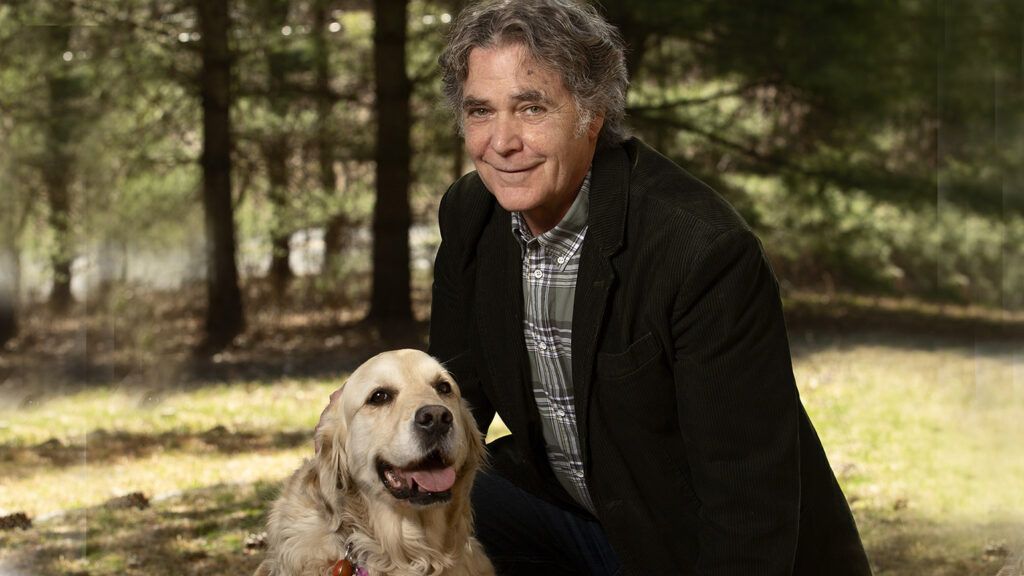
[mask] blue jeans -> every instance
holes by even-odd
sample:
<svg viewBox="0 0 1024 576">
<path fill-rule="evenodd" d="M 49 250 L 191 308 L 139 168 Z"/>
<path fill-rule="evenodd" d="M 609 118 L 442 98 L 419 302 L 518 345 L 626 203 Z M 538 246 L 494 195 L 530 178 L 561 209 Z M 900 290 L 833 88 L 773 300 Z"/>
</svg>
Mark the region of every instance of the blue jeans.
<svg viewBox="0 0 1024 576">
<path fill-rule="evenodd" d="M 622 573 L 620 561 L 608 542 L 603 530 L 598 522 L 564 510 L 524 491 L 494 472 L 482 472 L 476 478 L 472 493 L 477 538 L 483 545 L 500 576 L 528 575 L 533 576 L 557 575 L 562 576 L 575 575 L 616 576 Z"/>
</svg>

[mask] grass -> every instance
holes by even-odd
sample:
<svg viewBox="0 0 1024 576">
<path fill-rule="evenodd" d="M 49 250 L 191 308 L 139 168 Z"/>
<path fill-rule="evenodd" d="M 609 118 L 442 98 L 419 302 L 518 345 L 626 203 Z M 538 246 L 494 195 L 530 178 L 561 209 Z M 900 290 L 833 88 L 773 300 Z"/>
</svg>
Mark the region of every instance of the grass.
<svg viewBox="0 0 1024 576">
<path fill-rule="evenodd" d="M 25 511 L 37 519 L 31 531 L 0 532 L 0 574 L 6 563 L 32 562 L 25 574 L 206 574 L 251 573 L 259 559 L 242 545 L 248 533 L 259 530 L 264 510 L 279 481 L 310 453 L 309 434 L 330 391 L 340 380 L 288 380 L 234 383 L 157 394 L 102 387 L 0 408 L 0 509 Z M 1024 461 L 1019 441 L 1024 437 L 1024 353 L 1018 343 L 951 343 L 933 339 L 866 335 L 845 337 L 808 332 L 794 336 L 794 366 L 802 397 L 852 505 L 877 574 L 888 576 L 994 574 L 1024 548 Z M 155 496 L 151 509 L 112 510 L 101 504 L 111 497 L 131 490 Z M 40 522 L 39 516 L 59 510 L 70 512 Z"/>
<path fill-rule="evenodd" d="M 0 510 L 24 511 L 32 517 L 80 507 L 95 506 L 126 492 L 141 491 L 151 495 L 198 488 L 224 482 L 277 479 L 311 453 L 310 431 L 314 428 L 321 407 L 340 380 L 321 381 L 284 380 L 279 382 L 230 384 L 158 394 L 110 388 L 92 389 L 44 400 L 31 401 L 26 407 L 0 407 Z"/>
<path fill-rule="evenodd" d="M 133 433 L 158 434 L 171 431 L 197 433 L 219 426 L 234 430 L 271 430 L 312 429 L 329 394 L 343 382 L 343 378 L 328 381 L 284 379 L 277 381 L 225 384 L 201 388 L 164 391 L 140 391 L 120 388 L 98 387 L 67 395 L 39 400 L 30 399 L 17 406 L 0 407 L 4 422 L 0 426 L 0 445 L 29 445 L 55 439 L 65 442 L 81 442 L 82 435 L 102 429 Z"/>
<path fill-rule="evenodd" d="M 256 550 L 246 550 L 244 542 L 250 533 L 261 530 L 263 510 L 275 494 L 276 484 L 256 483 L 239 485 L 218 485 L 191 492 L 145 509 L 112 510 L 103 508 L 72 512 L 59 520 L 48 522 L 27 532 L 15 532 L 4 537 L 7 549 L 31 548 L 36 552 L 29 563 L 23 563 L 21 558 L 0 558 L 0 573 L 7 575 L 54 574 L 80 575 L 107 574 L 174 576 L 198 574 L 218 575 L 231 574 L 252 574 L 262 557 Z"/>
<path fill-rule="evenodd" d="M 943 520 L 1024 518 L 1024 460 L 1021 456 L 1020 440 L 1024 438 L 1024 355 L 1012 347 L 994 345 L 978 348 L 910 349 L 874 344 L 861 344 L 810 353 L 796 363 L 796 373 L 805 405 L 830 453 L 834 468 L 842 474 L 845 488 L 874 508 L 899 502 L 900 506 Z"/>
</svg>

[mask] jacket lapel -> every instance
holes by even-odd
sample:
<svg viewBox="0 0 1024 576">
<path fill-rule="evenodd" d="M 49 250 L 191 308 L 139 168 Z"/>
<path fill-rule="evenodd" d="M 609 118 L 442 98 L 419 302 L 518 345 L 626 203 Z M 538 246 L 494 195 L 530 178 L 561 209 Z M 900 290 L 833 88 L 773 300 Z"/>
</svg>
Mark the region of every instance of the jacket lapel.
<svg viewBox="0 0 1024 576">
<path fill-rule="evenodd" d="M 587 235 L 582 246 L 579 272 L 577 277 L 572 326 L 572 361 L 577 427 L 585 464 L 589 459 L 588 419 L 596 351 L 609 300 L 616 278 L 611 258 L 622 246 L 626 212 L 628 205 L 629 158 L 623 147 L 619 146 L 600 152 L 594 158 L 591 177 L 590 206 Z"/>
<path fill-rule="evenodd" d="M 522 327 L 523 305 L 521 270 L 521 254 L 512 232 L 509 213 L 496 208 L 480 240 L 475 281 L 475 307 L 482 348 L 487 358 L 486 364 L 490 369 L 491 394 L 502 399 L 494 404 L 502 406 L 501 415 L 508 427 L 517 432 L 530 430 L 529 423 L 536 412 L 527 376 L 528 364 Z"/>
</svg>

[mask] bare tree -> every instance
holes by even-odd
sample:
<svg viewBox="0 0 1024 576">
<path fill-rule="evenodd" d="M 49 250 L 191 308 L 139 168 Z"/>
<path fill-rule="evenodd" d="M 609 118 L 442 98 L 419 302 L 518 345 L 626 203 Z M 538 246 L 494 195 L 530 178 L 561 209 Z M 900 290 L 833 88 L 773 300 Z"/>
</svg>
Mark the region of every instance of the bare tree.
<svg viewBox="0 0 1024 576">
<path fill-rule="evenodd" d="M 320 185 L 323 190 L 337 192 L 337 174 L 334 166 L 337 156 L 335 137 L 331 124 L 331 119 L 334 101 L 330 86 L 331 78 L 327 40 L 330 0 L 316 0 L 314 7 L 314 21 L 313 44 L 314 48 L 315 96 L 318 121 L 316 139 L 318 156 Z M 347 213 L 342 209 L 328 217 L 325 229 L 324 242 L 324 260 L 323 273 L 332 274 L 335 270 L 337 257 L 341 250 L 344 236 L 350 224 Z"/>
<path fill-rule="evenodd" d="M 291 2 L 287 0 L 262 0 L 257 3 L 264 36 L 263 53 L 266 66 L 269 109 L 273 120 L 261 140 L 260 147 L 267 169 L 269 189 L 268 197 L 274 212 L 274 222 L 271 232 L 272 257 L 268 274 L 276 296 L 281 300 L 294 276 L 290 266 L 290 247 L 291 225 L 288 221 L 288 198 L 291 176 L 288 162 L 292 149 L 287 126 L 287 119 L 291 96 L 286 78 L 291 64 L 280 30 L 287 25 Z"/>
<path fill-rule="evenodd" d="M 376 174 L 377 194 L 373 217 L 373 284 L 369 320 L 374 321 L 397 322 L 411 321 L 409 228 L 411 223 L 409 199 L 411 146 L 410 141 L 410 105 L 411 83 L 406 70 L 407 0 L 375 0 L 374 5 L 374 63 L 376 79 L 377 127 L 376 158 Z"/>
<path fill-rule="evenodd" d="M 0 224 L 4 226 L 4 230 L 0 239 L 0 347 L 16 336 L 19 328 L 18 321 L 18 300 L 20 288 L 20 256 L 16 242 L 17 228 L 10 221 L 15 207 L 11 206 L 6 216 Z"/>
<path fill-rule="evenodd" d="M 74 124 L 73 102 L 76 88 L 76 81 L 62 60 L 69 50 L 72 28 L 70 24 L 74 4 L 69 0 L 54 0 L 51 24 L 44 28 L 48 59 L 44 72 L 47 90 L 46 113 L 44 124 L 45 151 L 42 161 L 42 174 L 49 206 L 49 222 L 56 244 L 51 255 L 51 269 L 53 280 L 49 303 L 56 312 L 65 312 L 73 302 L 71 289 L 73 253 L 71 233 L 70 194 L 71 170 L 73 156 L 71 143 Z"/>
<path fill-rule="evenodd" d="M 201 82 L 203 117 L 203 148 L 201 161 L 203 174 L 203 199 L 207 248 L 207 280 L 208 302 L 205 325 L 206 337 L 203 348 L 208 351 L 220 349 L 230 343 L 244 328 L 244 316 L 235 258 L 236 242 L 231 185 L 231 125 L 229 112 L 231 101 L 231 55 L 228 43 L 230 24 L 228 0 L 196 0 L 201 40 L 202 67 Z"/>
</svg>

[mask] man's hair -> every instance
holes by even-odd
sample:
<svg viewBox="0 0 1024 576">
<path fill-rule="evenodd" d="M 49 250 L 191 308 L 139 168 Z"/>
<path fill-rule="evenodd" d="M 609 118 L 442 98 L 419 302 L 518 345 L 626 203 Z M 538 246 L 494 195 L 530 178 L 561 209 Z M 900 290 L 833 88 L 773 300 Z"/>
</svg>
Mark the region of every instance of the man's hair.
<svg viewBox="0 0 1024 576">
<path fill-rule="evenodd" d="M 438 58 L 441 70 L 444 96 L 456 116 L 461 133 L 463 126 L 461 111 L 464 84 L 468 76 L 469 54 L 475 48 L 486 48 L 522 44 L 531 57 L 560 76 L 569 93 L 573 96 L 578 113 L 577 132 L 581 135 L 595 115 L 603 113 L 604 121 L 598 140 L 598 148 L 618 144 L 626 138 L 624 120 L 628 81 L 623 42 L 616 28 L 607 22 L 592 6 L 569 0 L 482 0 L 465 8 L 453 24 L 446 47 Z"/>
</svg>

